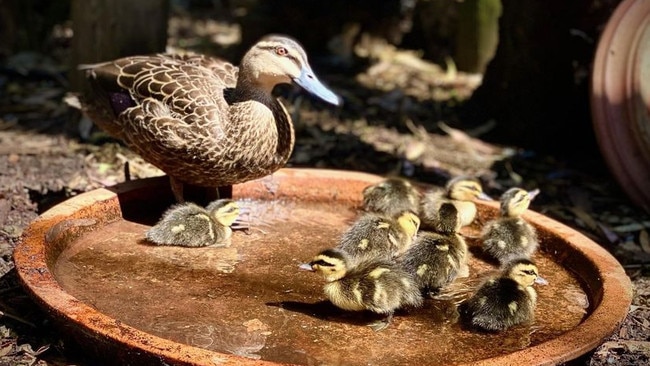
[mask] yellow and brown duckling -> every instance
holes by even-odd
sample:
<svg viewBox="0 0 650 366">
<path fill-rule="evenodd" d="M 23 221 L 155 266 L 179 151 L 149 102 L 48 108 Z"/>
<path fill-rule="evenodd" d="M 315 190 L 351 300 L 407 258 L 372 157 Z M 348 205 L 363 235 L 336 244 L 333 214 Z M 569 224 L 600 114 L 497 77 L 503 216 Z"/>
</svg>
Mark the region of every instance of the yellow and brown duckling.
<svg viewBox="0 0 650 366">
<path fill-rule="evenodd" d="M 285 165 L 294 147 L 294 129 L 290 116 L 280 102 L 271 93 L 276 85 L 294 83 L 322 100 L 335 105 L 340 103 L 339 98 L 319 81 L 309 65 L 306 53 L 298 42 L 286 36 L 270 35 L 263 38 L 249 49 L 242 59 L 239 68 L 223 60 L 200 55 L 186 55 L 164 54 L 128 57 L 93 65 L 83 65 L 92 90 L 79 98 L 82 110 L 97 124 L 110 135 L 123 141 L 128 147 L 165 172 L 170 178 L 172 189 L 178 202 L 183 202 L 183 185 L 188 184 L 205 187 L 217 187 L 230 185 L 269 175 Z"/>
<path fill-rule="evenodd" d="M 167 210 L 159 221 L 146 232 L 145 236 L 148 241 L 158 245 L 168 245 L 190 247 L 200 247 L 213 245 L 226 246 L 232 234 L 231 227 L 239 215 L 239 206 L 236 202 L 229 199 L 220 199 L 211 203 L 205 208 L 189 202 L 174 205 Z"/>
<path fill-rule="evenodd" d="M 336 306 L 347 311 L 362 311 L 366 310 L 387 316 L 382 320 L 368 325 L 376 331 L 380 331 L 389 325 L 396 310 L 405 307 L 417 307 L 422 305 L 423 301 L 420 291 L 410 274 L 402 269 L 398 264 L 386 261 L 376 260 L 365 261 L 353 266 L 348 256 L 345 252 L 335 249 L 328 249 L 319 254 L 309 263 L 300 265 L 301 269 L 316 272 L 326 280 L 324 288 L 325 296 Z"/>
<path fill-rule="evenodd" d="M 413 275 L 419 288 L 424 292 L 428 292 L 429 296 L 435 295 L 444 287 L 450 284 L 458 277 L 465 277 L 469 274 L 468 261 L 468 249 L 464 238 L 458 234 L 460 227 L 460 220 L 456 207 L 450 203 L 443 203 L 440 208 L 440 219 L 437 223 L 436 232 L 420 232 L 416 240 L 405 254 L 402 261 L 404 269 Z"/>
<path fill-rule="evenodd" d="M 531 202 L 540 190 L 534 190 L 529 192 L 520 188 L 511 188 L 502 195 L 500 199 L 500 217 L 488 222 L 484 227 L 481 234 L 483 249 L 486 254 L 503 264 L 515 258 L 529 258 L 535 252 L 538 247 L 538 240 L 535 228 L 520 216 L 528 209 Z"/>
<path fill-rule="evenodd" d="M 434 227 L 439 219 L 439 210 L 441 205 L 446 202 L 453 203 L 456 207 L 460 216 L 461 226 L 466 226 L 471 224 L 474 220 L 477 214 L 477 210 L 474 199 L 488 200 L 492 200 L 488 195 L 483 192 L 482 185 L 478 179 L 464 176 L 460 176 L 449 180 L 444 190 L 434 189 L 425 192 L 420 205 L 420 216 L 423 228 L 429 228 Z"/>
<path fill-rule="evenodd" d="M 390 260 L 401 255 L 411 246 L 419 228 L 420 220 L 414 212 L 408 210 L 399 213 L 394 219 L 385 215 L 373 213 L 365 213 L 359 216 L 356 220 L 343 234 L 339 243 L 336 248 L 347 253 L 351 261 L 355 263 L 373 259 Z"/>
<path fill-rule="evenodd" d="M 420 197 L 420 192 L 411 183 L 404 179 L 398 178 L 389 178 L 367 187 L 363 191 L 363 209 L 368 212 L 373 212 L 393 216 L 397 215 L 401 212 L 409 210 L 414 212 L 418 212 Z"/>
<path fill-rule="evenodd" d="M 533 287 L 533 283 L 547 284 L 546 280 L 539 276 L 538 269 L 534 263 L 527 259 L 518 259 L 509 263 L 504 269 L 500 277 L 494 278 L 487 281 L 468 299 L 460 305 L 460 313 L 462 318 L 470 327 L 485 331 L 494 332 L 502 331 L 514 325 L 530 322 L 534 319 L 534 313 L 537 301 L 537 293 Z"/>
</svg>

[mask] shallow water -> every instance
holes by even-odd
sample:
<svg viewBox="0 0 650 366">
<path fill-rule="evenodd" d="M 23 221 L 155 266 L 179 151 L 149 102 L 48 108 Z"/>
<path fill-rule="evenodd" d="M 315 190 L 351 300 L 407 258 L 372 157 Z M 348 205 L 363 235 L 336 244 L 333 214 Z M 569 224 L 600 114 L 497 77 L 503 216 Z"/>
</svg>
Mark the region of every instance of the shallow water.
<svg viewBox="0 0 650 366">
<path fill-rule="evenodd" d="M 372 314 L 343 312 L 324 300 L 321 279 L 314 274 L 298 270 L 298 265 L 311 259 L 319 250 L 334 246 L 339 236 L 355 216 L 356 211 L 339 203 L 312 203 L 292 201 L 246 201 L 251 230 L 234 232 L 230 247 L 185 248 L 152 246 L 143 241 L 149 219 L 115 222 L 77 239 L 57 259 L 55 275 L 66 291 L 105 314 L 146 332 L 176 341 L 216 351 L 285 363 L 366 365 L 371 364 L 431 364 L 468 362 L 510 353 L 551 339 L 575 327 L 587 315 L 588 301 L 578 281 L 567 271 L 544 254 L 537 254 L 534 258 L 549 285 L 536 287 L 539 295 L 535 323 L 514 327 L 500 334 L 481 334 L 462 329 L 457 323 L 456 303 L 467 297 L 486 276 L 495 273 L 495 266 L 474 256 L 470 262 L 470 277 L 460 281 L 436 299 L 428 299 L 423 308 L 398 312 L 387 330 L 376 333 L 364 325 L 379 318 Z M 478 243 L 469 238 L 468 243 L 475 247 Z M 467 230 L 470 236 L 477 230 Z"/>
</svg>

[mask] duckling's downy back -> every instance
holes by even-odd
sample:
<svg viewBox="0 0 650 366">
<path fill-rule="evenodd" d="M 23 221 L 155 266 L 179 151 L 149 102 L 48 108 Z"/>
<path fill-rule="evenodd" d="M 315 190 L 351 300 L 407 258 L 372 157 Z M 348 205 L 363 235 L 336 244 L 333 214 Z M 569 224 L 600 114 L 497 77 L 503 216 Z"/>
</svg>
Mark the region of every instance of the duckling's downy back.
<svg viewBox="0 0 650 366">
<path fill-rule="evenodd" d="M 145 233 L 145 237 L 152 243 L 159 245 L 171 245 L 189 247 L 198 247 L 212 245 L 228 245 L 228 240 L 232 232 L 230 228 L 219 224 L 206 209 L 192 203 L 186 203 L 172 206 L 166 211 L 158 222 Z"/>
<path fill-rule="evenodd" d="M 529 192 L 519 188 L 511 188 L 503 194 L 500 200 L 500 208 L 501 216 L 486 223 L 481 233 L 481 237 L 483 249 L 486 254 L 504 264 L 516 258 L 530 258 L 536 251 L 539 245 L 536 229 L 521 216 L 525 210 L 527 210 L 531 201 L 537 194 L 537 190 Z"/>
<path fill-rule="evenodd" d="M 417 212 L 420 198 L 420 192 L 409 182 L 400 178 L 388 178 L 388 179 L 367 187 L 363 191 L 363 208 L 368 212 L 380 213 L 389 216 L 394 216 L 404 211 L 409 211 Z"/>
<path fill-rule="evenodd" d="M 419 218 L 413 212 L 407 211 L 399 215 L 398 219 L 393 219 L 384 215 L 372 213 L 366 213 L 361 215 L 343 234 L 337 248 L 347 253 L 355 264 L 370 259 L 375 259 L 390 260 L 394 257 L 404 252 L 412 243 L 413 238 L 417 232 L 419 225 Z"/>
<path fill-rule="evenodd" d="M 486 331 L 501 331 L 518 324 L 529 322 L 533 320 L 537 301 L 537 295 L 532 285 L 536 283 L 546 284 L 545 280 L 539 276 L 536 265 L 532 261 L 525 259 L 519 259 L 511 262 L 503 268 L 500 276 L 486 281 L 469 299 L 462 303 L 459 310 L 463 318 L 470 326 Z"/>
</svg>

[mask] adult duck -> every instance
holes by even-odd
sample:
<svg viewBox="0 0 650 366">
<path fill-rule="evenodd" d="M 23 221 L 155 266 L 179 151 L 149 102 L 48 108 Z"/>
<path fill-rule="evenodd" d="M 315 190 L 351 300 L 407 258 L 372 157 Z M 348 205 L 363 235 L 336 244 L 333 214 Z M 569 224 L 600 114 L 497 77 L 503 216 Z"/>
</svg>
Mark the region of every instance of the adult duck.
<svg viewBox="0 0 650 366">
<path fill-rule="evenodd" d="M 292 152 L 295 138 L 291 118 L 281 103 L 271 95 L 276 84 L 295 83 L 314 95 L 331 104 L 338 105 L 341 100 L 319 81 L 309 65 L 306 53 L 298 42 L 285 36 L 271 35 L 263 38 L 245 54 L 238 68 L 222 60 L 200 55 L 183 55 L 163 54 L 127 57 L 99 64 L 82 66 L 91 85 L 90 91 L 80 98 L 82 108 L 94 122 L 109 134 L 119 139 L 149 162 L 161 169 L 169 176 L 173 193 L 178 202 L 183 202 L 183 185 L 188 184 L 206 187 L 226 186 L 258 178 L 272 173 L 285 165 Z"/>
</svg>

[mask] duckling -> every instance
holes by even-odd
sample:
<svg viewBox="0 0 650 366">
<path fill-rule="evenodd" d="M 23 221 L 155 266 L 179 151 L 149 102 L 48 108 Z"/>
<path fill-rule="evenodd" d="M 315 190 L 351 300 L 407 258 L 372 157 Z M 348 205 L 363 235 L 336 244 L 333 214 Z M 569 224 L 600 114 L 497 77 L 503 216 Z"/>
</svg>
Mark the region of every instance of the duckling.
<svg viewBox="0 0 650 366">
<path fill-rule="evenodd" d="M 538 241 L 536 231 L 533 226 L 524 220 L 521 216 L 528 208 L 532 199 L 540 192 L 537 189 L 529 192 L 520 188 L 511 188 L 502 195 L 500 199 L 500 217 L 487 223 L 484 227 L 481 234 L 484 252 L 497 260 L 502 264 L 506 263 L 515 258 L 529 258 L 536 250 L 538 246 Z"/>
<path fill-rule="evenodd" d="M 310 263 L 300 265 L 301 269 L 315 272 L 322 276 L 327 282 L 324 287 L 325 296 L 336 306 L 342 309 L 352 311 L 360 311 L 367 310 L 379 314 L 386 314 L 385 319 L 368 325 L 374 330 L 379 331 L 386 328 L 390 323 L 396 310 L 408 306 L 417 307 L 422 305 L 423 301 L 420 291 L 411 275 L 395 263 L 379 260 L 371 260 L 362 262 L 355 266 L 351 265 L 349 257 L 345 252 L 335 249 L 327 249 L 318 254 Z"/>
<path fill-rule="evenodd" d="M 414 243 L 405 254 L 402 261 L 404 269 L 413 275 L 419 288 L 423 291 L 427 291 L 430 297 L 437 294 L 440 289 L 454 281 L 458 277 L 466 277 L 470 272 L 467 264 L 468 256 L 468 250 L 464 238 L 458 234 L 460 227 L 460 218 L 456 207 L 451 203 L 443 203 L 439 211 L 440 219 L 437 223 L 437 232 L 421 232 Z"/>
<path fill-rule="evenodd" d="M 501 331 L 518 324 L 533 321 L 537 298 L 537 293 L 533 287 L 533 283 L 548 284 L 546 280 L 539 276 L 537 266 L 531 261 L 527 259 L 518 259 L 509 263 L 498 278 L 494 278 L 487 281 L 467 300 L 460 305 L 460 314 L 464 321 L 472 327 L 491 332 Z"/>
<path fill-rule="evenodd" d="M 158 245 L 172 245 L 188 247 L 199 247 L 212 245 L 227 246 L 227 241 L 232 235 L 231 226 L 237 218 L 239 213 L 239 207 L 237 203 L 229 199 L 220 199 L 211 203 L 205 208 L 189 202 L 174 205 L 167 210 L 159 221 L 145 233 L 146 240 Z"/>
<path fill-rule="evenodd" d="M 482 185 L 478 179 L 464 176 L 460 176 L 450 180 L 446 185 L 445 190 L 434 189 L 427 191 L 422 198 L 420 208 L 420 215 L 423 227 L 430 227 L 435 226 L 435 222 L 439 220 L 439 209 L 441 204 L 445 202 L 450 202 L 455 205 L 459 213 L 462 226 L 470 225 L 476 217 L 477 209 L 473 199 L 492 200 L 488 195 L 483 192 Z"/>
<path fill-rule="evenodd" d="M 372 212 L 385 214 L 389 216 L 394 216 L 406 210 L 417 212 L 420 198 L 420 193 L 411 183 L 406 180 L 399 178 L 390 178 L 366 187 L 363 191 L 363 209 L 368 212 Z"/>
<path fill-rule="evenodd" d="M 361 215 L 343 234 L 337 248 L 349 255 L 352 262 L 356 263 L 370 259 L 390 260 L 404 253 L 411 245 L 420 225 L 420 221 L 417 215 L 411 211 L 403 211 L 394 218 L 374 213 L 366 213 Z"/>
</svg>

